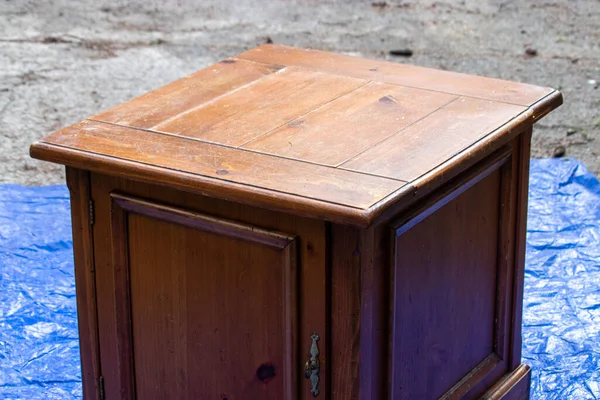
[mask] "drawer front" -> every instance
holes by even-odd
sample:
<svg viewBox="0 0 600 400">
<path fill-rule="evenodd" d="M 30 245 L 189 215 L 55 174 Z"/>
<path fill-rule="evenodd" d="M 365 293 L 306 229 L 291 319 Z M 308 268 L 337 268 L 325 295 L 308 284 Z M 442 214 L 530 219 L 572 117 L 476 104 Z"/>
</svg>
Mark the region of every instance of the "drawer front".
<svg viewBox="0 0 600 400">
<path fill-rule="evenodd" d="M 315 252 L 324 254 L 325 241 L 316 226 L 311 227 L 312 235 L 300 223 L 288 225 L 289 232 L 268 227 L 270 221 L 247 223 L 126 193 L 122 190 L 106 187 L 95 193 L 96 222 L 94 227 L 97 261 L 101 367 L 108 398 L 133 399 L 212 399 L 224 400 L 251 399 L 291 400 L 311 398 L 312 383 L 304 378 L 304 362 L 310 358 L 312 330 L 320 336 L 315 346 L 325 352 L 326 325 L 314 314 L 302 318 L 303 311 L 313 310 L 312 301 L 325 301 L 325 262 L 323 258 L 320 280 L 307 274 L 303 267 L 319 265 Z M 326 388 L 324 369 L 317 375 L 320 391 Z M 300 287 L 308 287 L 310 296 L 303 296 Z"/>
</svg>

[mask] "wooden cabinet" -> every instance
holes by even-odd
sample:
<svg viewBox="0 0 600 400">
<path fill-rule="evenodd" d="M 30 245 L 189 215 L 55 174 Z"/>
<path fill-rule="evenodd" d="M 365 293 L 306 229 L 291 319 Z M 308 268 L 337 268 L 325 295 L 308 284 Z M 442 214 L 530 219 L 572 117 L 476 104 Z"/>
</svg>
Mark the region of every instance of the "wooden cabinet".
<svg viewBox="0 0 600 400">
<path fill-rule="evenodd" d="M 53 134 L 32 145 L 32 156 L 66 165 L 72 204 L 75 262 L 84 393 L 86 399 L 344 400 L 353 399 L 528 399 L 530 370 L 519 359 L 529 152 L 532 124 L 562 102 L 560 94 L 552 89 L 308 50 L 269 45 L 256 48 Z"/>
</svg>

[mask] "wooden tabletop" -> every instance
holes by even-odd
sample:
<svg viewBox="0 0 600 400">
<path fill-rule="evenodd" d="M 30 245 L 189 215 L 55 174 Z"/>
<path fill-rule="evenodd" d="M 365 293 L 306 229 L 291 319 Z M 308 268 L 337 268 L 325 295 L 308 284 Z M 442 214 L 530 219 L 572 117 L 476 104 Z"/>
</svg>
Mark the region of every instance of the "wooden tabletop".
<svg viewBox="0 0 600 400">
<path fill-rule="evenodd" d="M 264 45 L 226 60 L 48 136 L 31 146 L 31 156 L 75 167 L 158 183 L 213 196 L 350 224 L 367 226 L 390 205 L 413 193 L 415 189 L 434 181 L 440 184 L 474 159 L 495 150 L 562 103 L 562 95 L 553 89 L 420 67 L 276 45 Z"/>
</svg>

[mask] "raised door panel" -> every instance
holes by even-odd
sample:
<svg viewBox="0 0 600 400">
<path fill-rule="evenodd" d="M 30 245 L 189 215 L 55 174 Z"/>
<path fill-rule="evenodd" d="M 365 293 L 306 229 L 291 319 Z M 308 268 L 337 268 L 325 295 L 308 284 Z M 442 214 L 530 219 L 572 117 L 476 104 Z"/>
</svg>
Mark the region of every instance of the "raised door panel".
<svg viewBox="0 0 600 400">
<path fill-rule="evenodd" d="M 196 399 L 240 400 L 245 399 L 297 399 L 299 391 L 298 328 L 298 241 L 295 237 L 128 196 L 111 193 L 110 231 L 114 288 L 98 294 L 99 303 L 114 303 L 115 337 L 103 341 L 116 347 L 116 359 L 112 365 L 116 367 L 119 397 L 123 399 Z M 101 335 L 110 335 L 111 330 L 101 330 Z"/>
<path fill-rule="evenodd" d="M 512 264 L 509 242 L 513 240 L 509 233 L 512 219 L 508 209 L 511 203 L 510 158 L 505 158 L 482 170 L 467 182 L 462 182 L 421 209 L 395 222 L 392 229 L 395 239 L 393 256 L 391 394 L 391 399 L 476 399 L 490 386 L 487 382 L 496 380 L 507 371 L 509 355 L 507 341 L 510 323 L 507 313 L 509 292 L 508 273 Z"/>
</svg>

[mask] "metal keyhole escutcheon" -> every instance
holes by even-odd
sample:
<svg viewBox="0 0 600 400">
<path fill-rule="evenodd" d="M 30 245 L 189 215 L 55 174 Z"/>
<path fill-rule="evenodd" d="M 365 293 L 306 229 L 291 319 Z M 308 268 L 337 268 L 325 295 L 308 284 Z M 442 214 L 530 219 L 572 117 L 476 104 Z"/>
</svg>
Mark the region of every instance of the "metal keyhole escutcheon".
<svg viewBox="0 0 600 400">
<path fill-rule="evenodd" d="M 304 374 L 306 379 L 310 379 L 311 383 L 311 392 L 315 398 L 319 393 L 318 387 L 319 381 L 320 362 L 319 359 L 319 350 L 318 346 L 319 336 L 314 332 L 311 336 L 312 342 L 310 350 L 310 359 L 306 361 Z"/>
</svg>

